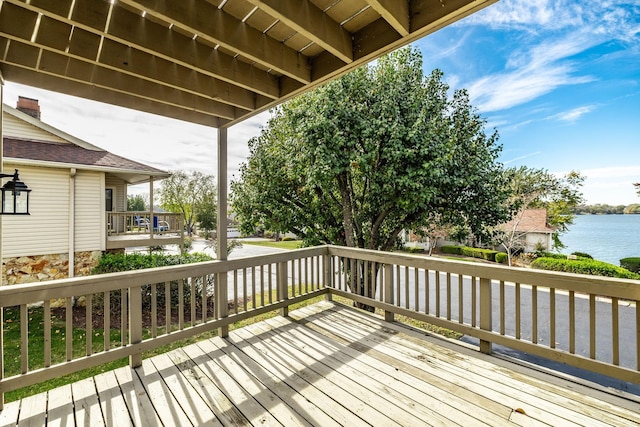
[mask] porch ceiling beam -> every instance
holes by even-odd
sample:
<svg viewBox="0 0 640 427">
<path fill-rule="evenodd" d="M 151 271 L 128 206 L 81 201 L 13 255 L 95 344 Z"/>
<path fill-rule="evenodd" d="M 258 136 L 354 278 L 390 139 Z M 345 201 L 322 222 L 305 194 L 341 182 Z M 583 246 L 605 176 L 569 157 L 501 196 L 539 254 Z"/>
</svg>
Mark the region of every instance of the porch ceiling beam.
<svg viewBox="0 0 640 427">
<path fill-rule="evenodd" d="M 238 54 L 277 72 L 304 83 L 310 83 L 310 70 L 306 57 L 276 40 L 228 14 L 214 5 L 204 0 L 183 0 L 177 1 L 155 0 L 119 0 L 119 2 L 134 7 L 155 17 L 171 23 L 213 44 L 217 44 Z M 140 23 L 141 28 L 146 24 Z M 113 32 L 110 26 L 109 33 Z M 132 31 L 130 26 L 127 30 Z M 115 21 L 119 20 L 118 16 Z"/>
<path fill-rule="evenodd" d="M 145 94 L 154 97 L 170 90 L 175 90 L 231 106 L 247 110 L 253 110 L 267 104 L 271 99 L 219 80 L 134 49 L 130 49 L 119 43 L 109 40 L 103 41 L 100 62 L 47 46 L 52 39 L 41 29 L 35 42 L 19 38 L 0 30 L 0 37 L 4 39 L 2 45 L 5 49 L 2 53 L 3 60 L 8 57 L 8 62 L 12 62 L 16 65 L 28 66 L 29 59 L 28 55 L 10 55 L 6 41 L 11 40 L 19 46 L 30 46 L 38 49 L 38 63 L 36 68 L 62 76 L 74 74 L 71 67 L 85 68 L 92 64 L 99 74 L 111 73 L 115 82 L 129 81 L 132 87 L 139 86 L 145 89 Z M 58 67 L 53 67 L 48 63 L 43 63 L 43 58 L 54 60 Z M 148 90 L 154 85 L 158 88 L 153 91 Z M 88 76 L 93 82 L 94 75 Z M 43 16 L 41 22 L 47 22 Z"/>
<path fill-rule="evenodd" d="M 161 85 L 157 83 L 110 70 L 91 63 L 79 60 L 33 46 L 27 45 L 0 37 L 0 46 L 4 47 L 3 51 L 5 55 L 2 59 L 4 63 L 69 80 L 87 84 L 117 92 L 192 111 L 197 111 L 231 120 L 243 114 L 248 113 L 249 109 L 237 111 L 236 107 L 209 99 L 194 93 L 185 92 L 177 89 Z"/>
<path fill-rule="evenodd" d="M 391 0 L 366 0 L 367 3 L 378 13 L 403 37 L 407 36 L 410 32 L 409 7 L 409 2 L 405 1 Z"/>
<path fill-rule="evenodd" d="M 74 80 L 66 79 L 31 69 L 27 69 L 6 63 L 2 65 L 2 70 L 7 79 L 13 82 L 41 88 L 123 107 L 186 121 L 212 127 L 218 127 L 228 124 L 229 120 L 222 119 L 212 115 L 186 108 L 167 104 L 163 104 L 153 100 L 143 98 Z"/>
<path fill-rule="evenodd" d="M 272 99 L 276 99 L 281 96 L 279 79 L 274 75 L 234 58 L 184 35 L 121 8 L 113 8 L 117 11 L 118 19 L 109 19 L 109 34 L 104 34 L 107 12 L 97 9 L 97 5 L 109 3 L 95 0 L 77 0 L 73 3 L 69 0 L 33 0 L 28 4 L 18 0 L 3 0 L 4 4 L 0 10 L 0 22 L 5 32 L 28 40 L 36 30 L 36 38 L 43 39 L 39 31 L 45 32 L 46 28 L 35 28 L 39 14 L 68 25 L 73 29 L 72 34 L 65 39 L 63 35 L 47 33 L 49 42 L 86 58 L 100 62 L 101 44 L 107 41 L 115 42 L 133 51 L 137 50 L 195 71 L 209 77 L 213 77 Z M 7 18 L 21 16 L 19 20 Z M 137 27 L 140 31 L 130 31 Z"/>
<path fill-rule="evenodd" d="M 353 53 L 351 35 L 338 23 L 334 21 L 324 12 L 309 2 L 301 2 L 297 0 L 246 0 L 267 13 L 333 54 L 345 63 L 353 62 Z M 388 0 L 394 2 L 398 0 Z"/>
</svg>

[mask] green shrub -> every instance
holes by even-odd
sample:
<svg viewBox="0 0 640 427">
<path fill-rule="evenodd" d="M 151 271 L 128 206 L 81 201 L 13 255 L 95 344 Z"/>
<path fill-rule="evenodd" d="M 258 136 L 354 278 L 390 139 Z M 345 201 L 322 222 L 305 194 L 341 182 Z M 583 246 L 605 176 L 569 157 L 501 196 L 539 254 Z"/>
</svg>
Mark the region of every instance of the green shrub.
<svg viewBox="0 0 640 427">
<path fill-rule="evenodd" d="M 104 254 L 96 267 L 92 270 L 92 274 L 100 274 L 144 269 L 209 261 L 214 259 L 208 255 L 203 253 L 195 253 L 179 255 L 173 255 L 153 253 L 149 254 L 137 253 L 130 254 Z M 202 295 L 203 285 L 208 289 L 213 286 L 213 276 L 195 278 L 194 287 L 198 295 Z M 152 285 L 142 285 L 142 304 L 143 310 L 151 310 L 151 303 Z M 110 304 L 111 310 L 114 315 L 118 313 L 120 309 L 121 291 L 112 291 L 110 295 Z M 170 286 L 170 297 L 171 305 L 176 306 L 179 302 L 179 293 L 177 281 L 171 281 Z M 183 286 L 183 302 L 185 306 L 189 306 L 191 286 Z M 157 300 L 165 301 L 165 286 L 156 286 Z M 94 304 L 97 309 L 103 306 L 103 294 L 95 294 L 94 299 Z"/>
<path fill-rule="evenodd" d="M 282 237 L 281 241 L 292 241 L 296 240 L 295 238 L 287 236 L 283 236 L 285 237 Z"/>
<path fill-rule="evenodd" d="M 574 255 L 580 258 L 593 259 L 593 258 L 590 254 L 582 252 L 576 251 L 571 254 Z"/>
<path fill-rule="evenodd" d="M 403 250 L 410 253 L 424 253 L 424 248 L 420 246 L 404 246 Z"/>
<path fill-rule="evenodd" d="M 536 252 L 536 257 L 539 258 L 544 258 L 563 259 L 567 259 L 567 256 L 563 254 L 548 252 L 542 251 L 544 252 Z"/>
<path fill-rule="evenodd" d="M 462 253 L 462 246 L 446 245 L 440 247 L 440 251 L 443 253 L 459 255 L 463 254 Z"/>
<path fill-rule="evenodd" d="M 495 262 L 500 263 L 507 263 L 508 259 L 508 254 L 504 252 L 497 252 L 499 253 L 495 254 Z"/>
<path fill-rule="evenodd" d="M 640 274 L 634 273 L 615 265 L 600 261 L 588 259 L 581 259 L 575 260 L 561 259 L 546 257 L 536 258 L 531 265 L 532 268 L 555 271 L 601 276 L 629 279 L 640 279 Z"/>
<path fill-rule="evenodd" d="M 490 261 L 495 261 L 495 255 L 499 252 L 494 250 L 477 248 L 467 247 L 462 247 L 461 251 L 463 255 L 470 257 L 482 259 Z"/>
<path fill-rule="evenodd" d="M 620 266 L 625 269 L 635 273 L 640 273 L 640 257 L 630 257 L 626 258 L 620 259 Z"/>
</svg>

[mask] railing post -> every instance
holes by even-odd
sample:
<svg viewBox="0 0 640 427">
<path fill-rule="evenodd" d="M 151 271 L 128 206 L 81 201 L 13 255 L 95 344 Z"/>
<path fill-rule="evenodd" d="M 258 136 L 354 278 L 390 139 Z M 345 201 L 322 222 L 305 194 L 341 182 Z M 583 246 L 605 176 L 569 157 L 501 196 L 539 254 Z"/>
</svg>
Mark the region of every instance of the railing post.
<svg viewBox="0 0 640 427">
<path fill-rule="evenodd" d="M 393 305 L 394 303 L 393 280 L 393 266 L 389 264 L 384 264 L 384 302 Z M 385 311 L 384 315 L 385 317 L 385 321 L 390 322 L 394 322 L 394 313 L 390 311 Z"/>
<path fill-rule="evenodd" d="M 322 260 L 323 258 L 323 279 L 325 287 L 334 288 L 333 280 L 333 276 L 331 266 L 331 258 L 329 254 L 324 254 Z M 325 294 L 325 301 L 332 301 L 332 295 L 330 292 Z"/>
<path fill-rule="evenodd" d="M 285 261 L 277 264 L 277 282 L 276 280 L 277 297 L 278 301 L 288 300 L 288 286 L 287 281 L 288 277 L 287 272 L 287 267 L 288 263 Z M 281 309 L 281 315 L 284 317 L 288 317 L 288 313 L 289 309 L 287 305 Z"/>
<path fill-rule="evenodd" d="M 217 313 L 220 319 L 228 317 L 228 297 L 227 272 L 225 271 L 215 275 L 214 295 Z M 229 337 L 229 326 L 225 325 L 218 328 L 218 335 L 223 338 Z"/>
<path fill-rule="evenodd" d="M 480 279 L 480 329 L 487 331 L 492 331 L 492 287 L 490 278 L 481 278 Z M 480 340 L 480 352 L 487 354 L 491 354 L 492 350 L 492 344 L 490 341 Z"/>
<path fill-rule="evenodd" d="M 142 340 L 142 303 L 141 286 L 136 286 L 138 287 L 129 288 L 129 336 L 129 343 L 132 345 L 140 343 Z M 130 367 L 135 368 L 141 366 L 142 362 L 142 353 L 136 353 L 131 355 L 130 356 Z"/>
</svg>

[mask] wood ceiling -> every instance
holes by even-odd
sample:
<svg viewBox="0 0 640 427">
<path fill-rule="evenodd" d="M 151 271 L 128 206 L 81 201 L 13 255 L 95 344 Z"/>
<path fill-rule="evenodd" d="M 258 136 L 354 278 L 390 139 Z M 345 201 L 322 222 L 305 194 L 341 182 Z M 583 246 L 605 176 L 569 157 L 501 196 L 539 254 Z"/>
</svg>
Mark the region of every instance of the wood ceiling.
<svg viewBox="0 0 640 427">
<path fill-rule="evenodd" d="M 215 127 L 227 127 L 368 62 L 383 54 L 414 41 L 498 0 L 112 0 L 0 0 L 0 70 L 5 80 Z"/>
</svg>

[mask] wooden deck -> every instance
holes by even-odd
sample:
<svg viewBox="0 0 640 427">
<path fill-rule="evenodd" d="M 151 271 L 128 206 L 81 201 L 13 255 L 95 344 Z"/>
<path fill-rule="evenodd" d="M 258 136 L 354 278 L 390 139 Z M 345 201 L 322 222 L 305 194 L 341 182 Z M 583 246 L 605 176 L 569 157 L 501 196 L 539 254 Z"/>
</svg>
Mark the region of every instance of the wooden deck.
<svg viewBox="0 0 640 427">
<path fill-rule="evenodd" d="M 549 376 L 435 337 L 430 337 L 351 309 L 324 302 L 291 313 L 290 318 L 277 317 L 230 333 L 229 339 L 214 338 L 146 360 L 136 370 L 126 367 L 16 402 L 8 403 L 0 414 L 0 425 L 91 425 L 185 426 L 190 425 L 285 425 L 329 426 L 336 425 L 471 426 L 475 425 L 636 426 L 640 423 L 640 403 Z"/>
</svg>

